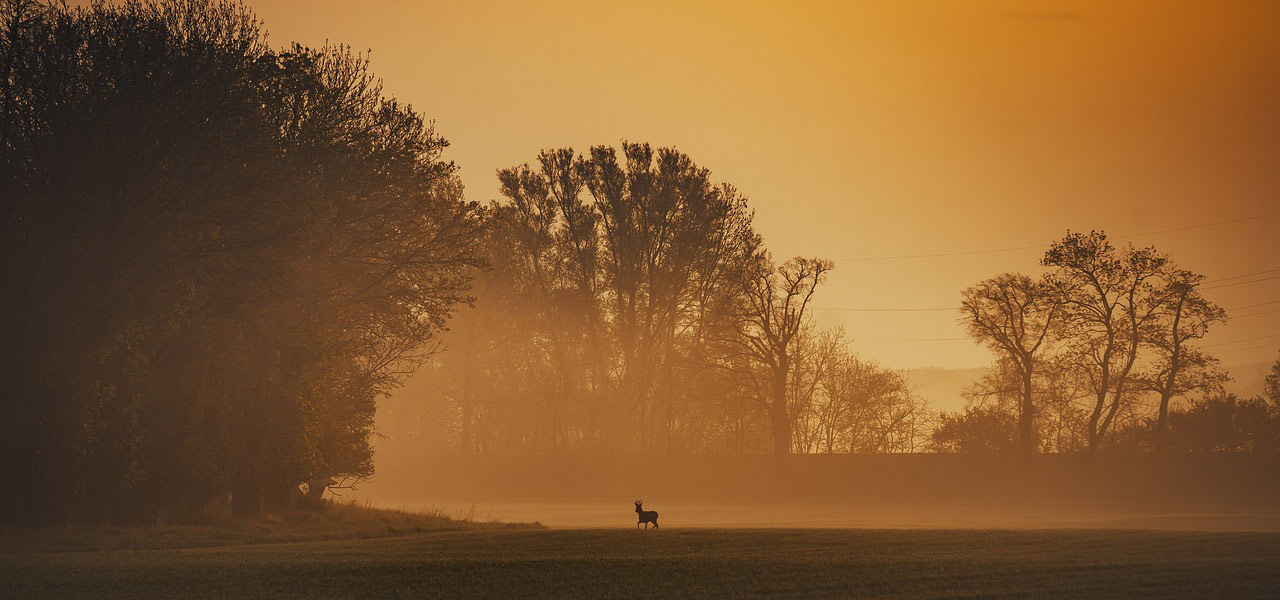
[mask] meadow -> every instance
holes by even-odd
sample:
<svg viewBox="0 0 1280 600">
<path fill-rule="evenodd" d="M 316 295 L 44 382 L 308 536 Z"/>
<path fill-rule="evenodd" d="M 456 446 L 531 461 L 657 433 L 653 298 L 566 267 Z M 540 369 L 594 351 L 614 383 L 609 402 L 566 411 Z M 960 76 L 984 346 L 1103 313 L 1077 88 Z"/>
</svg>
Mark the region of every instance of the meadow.
<svg viewBox="0 0 1280 600">
<path fill-rule="evenodd" d="M 532 526 L 499 526 L 438 519 L 410 526 L 410 530 L 381 530 L 382 537 L 277 542 L 243 539 L 210 546 L 207 538 L 193 537 L 194 547 L 182 547 L 180 535 L 147 549 L 92 550 L 51 542 L 40 548 L 7 539 L 0 557 L 0 589 L 7 598 L 93 597 L 102 598 L 173 597 L 196 598 L 261 597 L 292 598 L 495 598 L 570 597 L 593 598 L 826 597 L 967 598 L 1032 597 L 1273 598 L 1280 594 L 1280 533 L 1113 530 L 710 529 L 669 527 L 645 532 L 628 528 L 555 530 Z"/>
</svg>

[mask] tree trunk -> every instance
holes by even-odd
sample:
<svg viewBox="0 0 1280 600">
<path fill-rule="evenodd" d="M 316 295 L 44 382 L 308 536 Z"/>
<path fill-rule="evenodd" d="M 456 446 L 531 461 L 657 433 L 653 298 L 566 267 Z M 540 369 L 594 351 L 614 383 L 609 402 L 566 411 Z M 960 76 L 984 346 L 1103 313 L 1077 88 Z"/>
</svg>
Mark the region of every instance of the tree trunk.
<svg viewBox="0 0 1280 600">
<path fill-rule="evenodd" d="M 1099 449 L 1101 438 L 1101 433 L 1099 430 L 1099 424 L 1105 405 L 1105 398 L 1106 396 L 1105 387 L 1104 390 L 1097 399 L 1095 406 L 1090 415 L 1088 432 L 1088 445 L 1087 450 L 1090 455 L 1096 454 Z"/>
<path fill-rule="evenodd" d="M 1021 439 L 1022 453 L 1025 458 L 1029 459 L 1036 453 L 1036 443 L 1033 418 L 1034 414 L 1032 376 L 1032 368 L 1024 368 L 1022 376 L 1022 404 L 1019 423 Z"/>
<path fill-rule="evenodd" d="M 1157 419 L 1154 432 L 1154 452 L 1161 453 L 1166 451 L 1169 426 L 1168 419 L 1168 409 L 1172 394 L 1162 391 Z"/>
<path fill-rule="evenodd" d="M 769 408 L 772 435 L 774 442 L 774 455 L 780 457 L 789 455 L 791 448 L 791 431 L 787 408 L 786 379 L 786 370 L 782 368 L 780 376 L 775 376 L 773 391 L 773 400 Z"/>
</svg>

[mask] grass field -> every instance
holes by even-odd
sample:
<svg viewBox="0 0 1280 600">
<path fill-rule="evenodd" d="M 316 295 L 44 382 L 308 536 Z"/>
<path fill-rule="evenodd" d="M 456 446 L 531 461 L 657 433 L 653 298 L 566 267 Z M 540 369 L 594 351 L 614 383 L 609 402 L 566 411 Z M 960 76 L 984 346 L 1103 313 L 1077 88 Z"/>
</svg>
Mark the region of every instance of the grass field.
<svg viewBox="0 0 1280 600">
<path fill-rule="evenodd" d="M 1280 534 L 1096 530 L 986 530 L 664 529 L 653 531 L 622 529 L 553 530 L 532 528 L 481 527 L 444 529 L 381 538 L 110 551 L 9 552 L 0 555 L 0 596 L 11 598 L 89 597 L 238 598 L 493 598 L 522 597 L 642 598 L 769 597 L 1027 597 L 1274 598 L 1280 596 Z"/>
</svg>

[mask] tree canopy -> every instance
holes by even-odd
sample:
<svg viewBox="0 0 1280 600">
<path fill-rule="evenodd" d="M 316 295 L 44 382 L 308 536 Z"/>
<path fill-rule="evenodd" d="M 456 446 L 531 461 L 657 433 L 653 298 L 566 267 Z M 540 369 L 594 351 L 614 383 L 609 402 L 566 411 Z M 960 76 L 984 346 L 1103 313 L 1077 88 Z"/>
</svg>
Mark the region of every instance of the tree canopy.
<svg viewBox="0 0 1280 600">
<path fill-rule="evenodd" d="M 9 518 L 133 518 L 196 505 L 230 486 L 238 506 L 249 513 L 309 477 L 371 473 L 370 436 L 375 398 L 387 392 L 438 336 L 453 306 L 468 299 L 469 268 L 482 263 L 474 243 L 486 211 L 462 200 L 453 165 L 440 157 L 447 144 L 420 114 L 383 93 L 366 60 L 343 47 L 270 49 L 254 16 L 239 4 L 209 1 L 103 4 L 74 8 L 9 0 L 3 8 L 0 140 L 0 271 L 8 289 L 3 310 L 3 474 L 16 490 L 3 501 Z"/>
</svg>

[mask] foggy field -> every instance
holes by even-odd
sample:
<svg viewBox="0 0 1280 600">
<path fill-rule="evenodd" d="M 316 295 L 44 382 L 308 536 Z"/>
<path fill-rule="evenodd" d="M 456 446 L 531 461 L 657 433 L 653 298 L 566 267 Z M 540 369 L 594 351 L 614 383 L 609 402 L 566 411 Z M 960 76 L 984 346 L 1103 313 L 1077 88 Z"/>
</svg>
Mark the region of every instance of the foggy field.
<svg viewBox="0 0 1280 600">
<path fill-rule="evenodd" d="M 0 555 L 0 584 L 10 598 L 92 597 L 269 597 L 296 598 L 643 597 L 690 598 L 709 597 L 1058 597 L 1263 598 L 1280 594 L 1280 534 L 1090 530 L 1024 531 L 990 530 L 909 530 L 667 529 L 646 532 L 623 529 L 579 530 L 490 530 L 429 533 L 393 538 L 190 549 Z"/>
<path fill-rule="evenodd" d="M 1128 529 L 1184 531 L 1247 531 L 1280 533 L 1280 512 L 1255 507 L 1244 509 L 1229 507 L 1182 509 L 1079 505 L 1075 504 L 1019 504 L 920 502 L 868 503 L 646 502 L 646 507 L 660 511 L 660 525 L 672 528 L 911 529 Z M 470 516 L 477 521 L 536 522 L 557 529 L 610 528 L 635 522 L 635 515 L 628 502 L 566 502 L 445 500 L 424 502 L 386 502 L 387 508 L 444 514 L 459 520 Z"/>
</svg>

